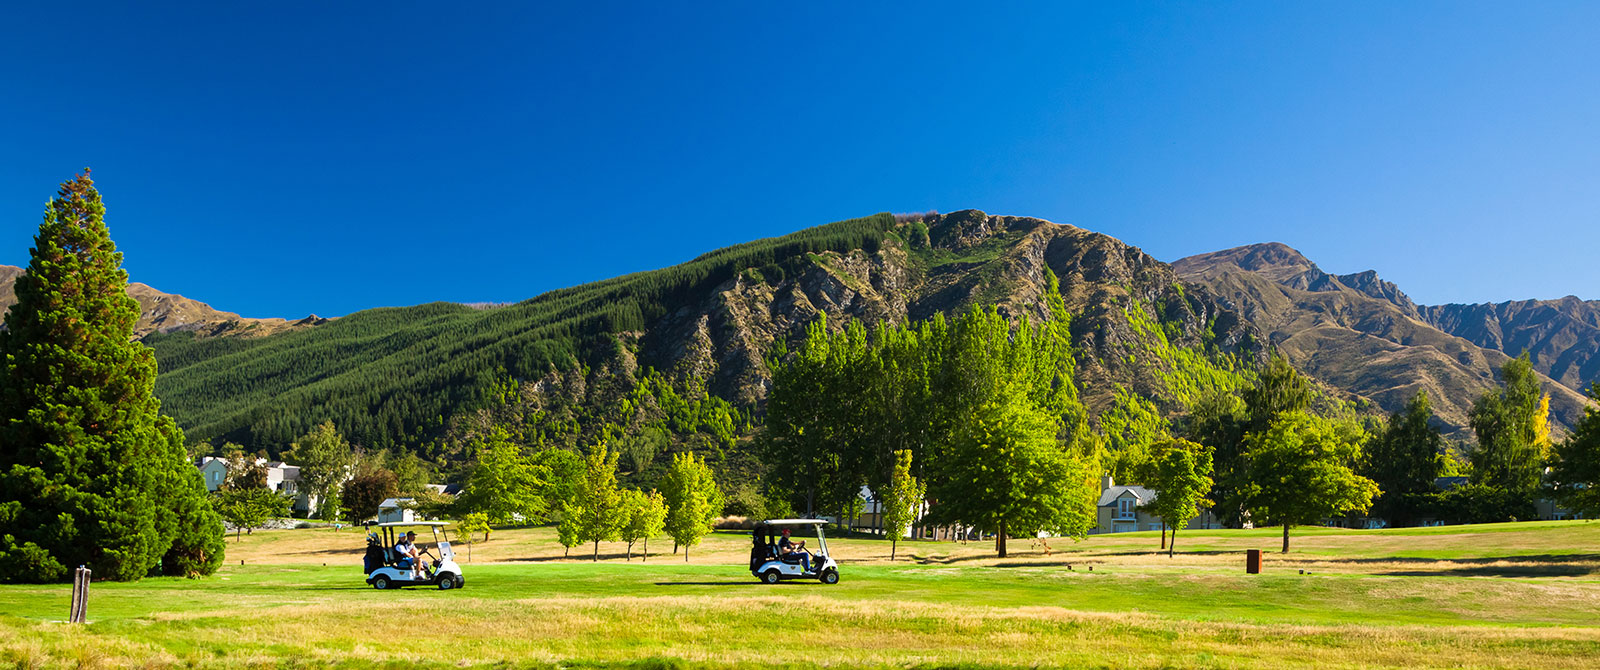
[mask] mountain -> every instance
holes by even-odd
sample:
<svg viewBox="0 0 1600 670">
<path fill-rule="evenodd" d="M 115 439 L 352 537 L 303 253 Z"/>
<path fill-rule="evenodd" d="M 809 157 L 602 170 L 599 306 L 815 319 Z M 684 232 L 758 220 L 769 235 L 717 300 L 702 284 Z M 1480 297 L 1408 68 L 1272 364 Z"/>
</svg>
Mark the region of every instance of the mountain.
<svg viewBox="0 0 1600 670">
<path fill-rule="evenodd" d="M 546 293 L 515 305 L 478 307 L 442 303 L 361 311 L 318 327 L 253 338 L 199 338 L 183 331 L 150 336 L 163 371 L 156 388 L 165 406 L 195 439 L 226 439 L 277 450 L 321 420 L 332 420 L 360 445 L 417 447 L 435 456 L 488 415 L 518 424 L 528 439 L 571 443 L 595 438 L 609 425 L 632 437 L 655 425 L 674 434 L 672 440 L 711 441 L 727 447 L 759 412 L 770 385 L 767 357 L 798 344 L 805 326 L 822 313 L 834 329 L 851 319 L 900 323 L 992 303 L 1010 316 L 1042 318 L 1052 272 L 1074 317 L 1072 332 L 1080 353 L 1079 381 L 1091 410 L 1108 405 L 1117 385 L 1127 386 L 1175 411 L 1207 387 L 1238 387 L 1242 369 L 1260 360 L 1259 332 L 1203 288 L 1184 284 L 1168 266 L 1115 238 L 1034 218 L 997 216 L 969 210 L 942 215 L 873 215 L 714 251 L 681 265 Z"/>
<path fill-rule="evenodd" d="M 300 326 L 314 325 L 324 321 L 314 316 L 292 322 L 281 318 L 255 319 L 217 310 L 206 304 L 179 295 L 164 293 L 142 283 L 131 282 L 126 291 L 140 303 L 141 315 L 135 325 L 134 336 L 139 339 L 154 333 L 184 331 L 191 331 L 207 336 L 221 336 L 230 335 L 256 337 L 278 333 Z M 16 279 L 24 274 L 25 270 L 19 267 L 0 265 L 0 314 L 15 304 L 14 286 Z"/>
<path fill-rule="evenodd" d="M 1583 301 L 1571 295 L 1557 300 L 1530 300 L 1488 304 L 1455 304 L 1421 307 L 1419 312 L 1425 320 L 1444 331 L 1483 347 L 1514 355 L 1526 350 L 1535 369 L 1570 388 L 1581 391 L 1600 378 L 1600 301 Z"/>
<path fill-rule="evenodd" d="M 1544 376 L 1541 381 L 1552 397 L 1552 418 L 1561 426 L 1572 426 L 1587 404 L 1574 382 L 1594 360 L 1592 353 L 1600 341 L 1600 332 L 1583 321 L 1578 307 L 1555 327 L 1551 309 L 1497 311 L 1479 306 L 1420 307 L 1393 283 L 1382 280 L 1372 271 L 1343 275 L 1327 274 L 1293 248 L 1277 243 L 1264 243 L 1187 257 L 1171 264 L 1183 279 L 1208 287 L 1270 339 L 1295 366 L 1328 383 L 1373 400 L 1386 411 L 1397 409 L 1419 390 L 1427 391 L 1441 421 L 1458 437 L 1468 436 L 1467 417 L 1472 402 L 1496 383 L 1496 372 L 1504 362 L 1521 351 L 1520 342 L 1548 344 L 1539 372 L 1562 371 L 1563 380 Z"/>
</svg>

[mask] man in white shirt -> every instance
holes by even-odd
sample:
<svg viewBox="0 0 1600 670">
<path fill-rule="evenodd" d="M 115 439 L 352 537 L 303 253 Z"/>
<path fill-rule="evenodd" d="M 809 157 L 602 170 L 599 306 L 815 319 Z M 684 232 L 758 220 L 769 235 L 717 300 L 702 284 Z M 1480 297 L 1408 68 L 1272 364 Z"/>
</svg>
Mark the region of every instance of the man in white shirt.
<svg viewBox="0 0 1600 670">
<path fill-rule="evenodd" d="M 414 531 L 408 531 L 395 546 L 394 550 L 400 568 L 409 568 L 412 572 L 412 579 L 419 581 L 426 579 L 423 570 L 423 564 L 420 552 L 414 543 L 416 535 Z"/>
</svg>

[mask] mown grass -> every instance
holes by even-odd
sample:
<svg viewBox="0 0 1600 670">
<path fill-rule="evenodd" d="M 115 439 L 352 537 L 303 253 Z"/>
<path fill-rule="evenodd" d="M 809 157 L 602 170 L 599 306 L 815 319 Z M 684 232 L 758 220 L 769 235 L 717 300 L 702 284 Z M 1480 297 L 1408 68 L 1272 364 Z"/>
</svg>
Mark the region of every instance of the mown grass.
<svg viewBox="0 0 1600 670">
<path fill-rule="evenodd" d="M 0 662 L 26 667 L 551 667 L 629 665 L 852 667 L 911 666 L 1333 668 L 1388 667 L 1583 667 L 1600 658 L 1600 575 L 1593 552 L 1600 525 L 1568 522 L 1400 531 L 1309 530 L 1296 536 L 1308 550 L 1269 558 L 1264 575 L 1244 576 L 1240 546 L 1275 547 L 1273 530 L 1188 533 L 1193 552 L 1156 556 L 1154 535 L 1127 534 L 1026 549 L 1010 560 L 993 559 L 988 545 L 922 542 L 901 544 L 910 559 L 889 563 L 881 540 L 843 539 L 829 542 L 844 563 L 844 581 L 833 587 L 809 581 L 761 586 L 743 569 L 745 536 L 722 532 L 708 539 L 687 564 L 659 554 L 646 563 L 564 561 L 547 529 L 505 531 L 475 548 L 466 589 L 455 593 L 426 589 L 381 592 L 365 587 L 349 544 L 359 544 L 359 534 L 321 530 L 261 532 L 232 547 L 234 560 L 213 578 L 93 585 L 89 626 L 62 625 L 69 592 L 61 585 L 0 587 Z M 1567 570 L 1526 576 L 1484 576 L 1457 572 L 1461 562 L 1514 563 L 1532 556 Z M 1392 553 L 1427 554 L 1442 541 L 1451 558 L 1401 557 Z"/>
</svg>

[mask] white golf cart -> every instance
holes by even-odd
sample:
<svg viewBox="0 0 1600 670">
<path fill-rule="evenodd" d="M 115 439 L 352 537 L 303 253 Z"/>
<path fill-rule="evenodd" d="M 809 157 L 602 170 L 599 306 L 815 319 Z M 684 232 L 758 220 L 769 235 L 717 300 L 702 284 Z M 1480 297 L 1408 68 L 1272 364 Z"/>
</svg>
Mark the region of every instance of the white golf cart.
<svg viewBox="0 0 1600 670">
<path fill-rule="evenodd" d="M 781 519 L 766 521 L 756 524 L 752 533 L 753 543 L 750 564 L 751 573 L 767 584 L 774 584 L 787 579 L 815 578 L 825 584 L 836 584 L 839 580 L 838 565 L 829 554 L 823 529 L 826 521 L 818 519 Z M 805 561 L 800 551 L 784 554 L 780 548 L 783 532 L 815 531 L 817 545 L 810 553 L 810 569 L 806 570 Z"/>
<path fill-rule="evenodd" d="M 447 523 L 434 521 L 369 524 L 368 544 L 364 562 L 367 583 L 380 590 L 422 585 L 435 586 L 442 590 L 463 588 L 464 580 L 460 567 L 456 564 L 445 527 Z M 424 528 L 430 528 L 438 552 L 437 557 L 419 542 L 416 543 L 423 553 L 433 559 L 431 566 L 424 562 L 423 570 L 424 578 L 418 579 L 411 568 L 400 567 L 400 557 L 395 554 L 394 548 L 398 540 L 399 528 Z"/>
</svg>

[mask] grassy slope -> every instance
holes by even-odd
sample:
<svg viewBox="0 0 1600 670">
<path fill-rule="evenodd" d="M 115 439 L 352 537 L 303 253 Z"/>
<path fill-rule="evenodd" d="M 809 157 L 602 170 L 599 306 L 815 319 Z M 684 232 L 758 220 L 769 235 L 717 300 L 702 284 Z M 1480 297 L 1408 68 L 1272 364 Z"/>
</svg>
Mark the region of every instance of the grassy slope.
<svg viewBox="0 0 1600 670">
<path fill-rule="evenodd" d="M 1295 553 L 1267 556 L 1265 575 L 1243 576 L 1241 548 L 1274 548 L 1274 531 L 1208 531 L 1179 535 L 1189 554 L 1155 555 L 1155 534 L 1141 533 L 1052 542 L 1055 552 L 1037 546 L 1003 562 L 988 557 L 988 546 L 912 541 L 892 565 L 881 540 L 845 539 L 830 543 L 844 565 L 844 582 L 831 588 L 809 581 L 770 587 L 757 584 L 741 566 L 747 541 L 741 533 L 718 533 L 696 550 L 690 565 L 659 554 L 648 563 L 564 561 L 549 529 L 505 531 L 475 548 L 466 591 L 378 592 L 364 586 L 354 565 L 361 536 L 349 531 L 308 530 L 261 533 L 230 546 L 230 566 L 208 580 L 155 579 L 133 584 L 95 584 L 90 626 L 80 631 L 51 622 L 67 610 L 67 590 L 60 585 L 0 587 L 0 660 L 24 665 L 387 665 L 397 661 L 460 665 L 581 661 L 620 662 L 648 656 L 717 665 L 761 665 L 775 660 L 841 666 L 971 663 L 1014 666 L 1217 667 L 1568 667 L 1600 658 L 1600 555 L 1600 523 L 1548 522 L 1471 528 L 1297 532 Z M 621 551 L 621 546 L 601 545 L 602 557 Z M 395 612 L 415 613 L 402 624 Z"/>
</svg>

